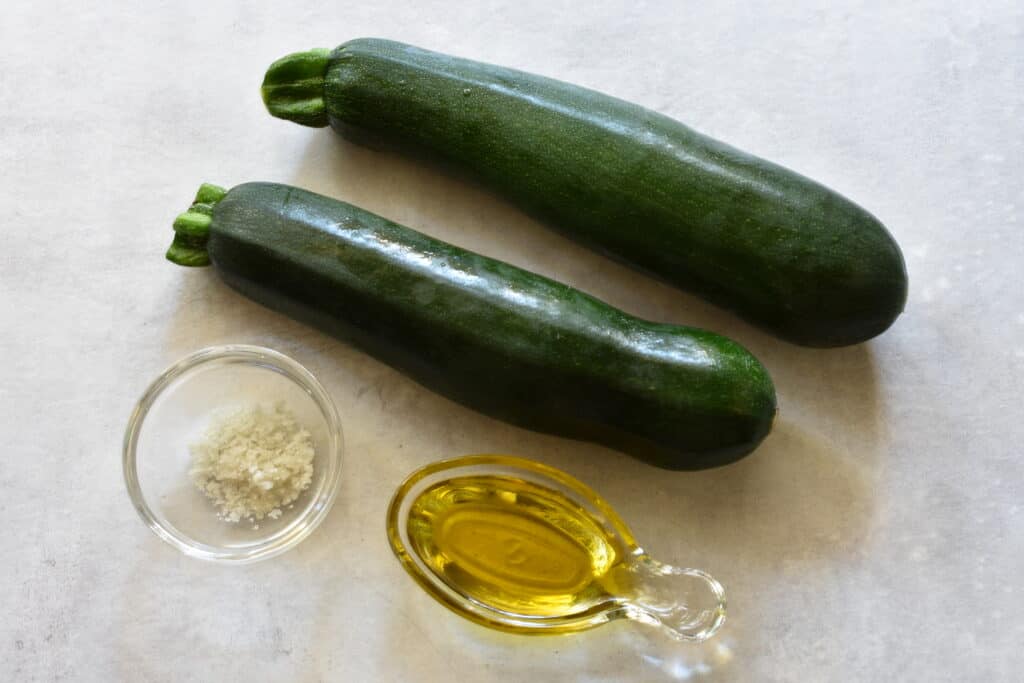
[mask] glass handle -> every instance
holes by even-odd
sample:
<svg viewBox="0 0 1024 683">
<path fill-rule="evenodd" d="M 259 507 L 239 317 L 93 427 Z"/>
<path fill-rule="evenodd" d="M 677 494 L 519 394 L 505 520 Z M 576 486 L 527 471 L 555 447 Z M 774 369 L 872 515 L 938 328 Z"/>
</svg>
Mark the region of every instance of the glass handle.
<svg viewBox="0 0 1024 683">
<path fill-rule="evenodd" d="M 698 569 L 680 568 L 661 563 L 645 555 L 638 555 L 628 565 L 630 591 L 622 597 L 626 617 L 659 628 L 673 639 L 700 642 L 714 635 L 725 621 L 726 603 L 724 589 L 720 583 L 707 573 Z"/>
</svg>

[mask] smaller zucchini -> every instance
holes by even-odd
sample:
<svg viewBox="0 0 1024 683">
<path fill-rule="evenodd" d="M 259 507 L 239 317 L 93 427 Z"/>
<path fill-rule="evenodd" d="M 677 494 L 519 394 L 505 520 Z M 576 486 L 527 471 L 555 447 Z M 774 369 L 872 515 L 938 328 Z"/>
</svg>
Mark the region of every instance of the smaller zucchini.
<svg viewBox="0 0 1024 683">
<path fill-rule="evenodd" d="M 605 444 L 667 469 L 700 469 L 729 463 L 751 452 L 769 432 L 776 410 L 774 387 L 765 367 L 739 344 L 712 332 L 641 320 L 566 285 L 427 236 L 346 203 L 289 186 L 251 182 L 228 191 L 204 184 L 191 208 L 174 222 L 175 238 L 166 258 L 183 266 L 213 265 L 227 284 L 264 305 L 310 323 L 353 344 L 442 395 L 494 417 L 538 431 Z"/>
</svg>

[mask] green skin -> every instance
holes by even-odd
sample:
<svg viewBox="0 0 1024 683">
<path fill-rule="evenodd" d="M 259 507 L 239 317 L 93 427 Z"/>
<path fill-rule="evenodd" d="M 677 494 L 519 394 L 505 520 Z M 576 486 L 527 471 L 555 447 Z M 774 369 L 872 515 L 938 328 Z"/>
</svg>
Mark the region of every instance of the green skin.
<svg viewBox="0 0 1024 683">
<path fill-rule="evenodd" d="M 610 445 L 658 467 L 677 470 L 710 468 L 732 462 L 751 452 L 770 431 L 776 410 L 774 387 L 766 370 L 748 351 L 729 339 L 710 332 L 638 319 L 568 286 L 432 238 L 345 203 L 286 185 L 250 182 L 227 191 L 205 184 L 192 208 L 175 221 L 176 240 L 166 256 L 180 265 L 213 264 L 226 283 L 258 302 L 327 331 L 396 368 L 432 390 L 489 415 L 534 430 Z"/>
<path fill-rule="evenodd" d="M 868 212 L 814 181 L 705 136 L 673 120 L 633 104 L 563 82 L 382 40 L 359 38 L 332 50 L 313 50 L 284 57 L 269 68 L 262 88 L 270 113 L 308 126 L 331 126 L 355 142 L 381 144 L 437 159 L 478 179 L 569 236 L 735 312 L 787 340 L 807 346 L 839 346 L 860 343 L 886 330 L 903 310 L 908 284 L 901 250 L 881 223 Z"/>
</svg>

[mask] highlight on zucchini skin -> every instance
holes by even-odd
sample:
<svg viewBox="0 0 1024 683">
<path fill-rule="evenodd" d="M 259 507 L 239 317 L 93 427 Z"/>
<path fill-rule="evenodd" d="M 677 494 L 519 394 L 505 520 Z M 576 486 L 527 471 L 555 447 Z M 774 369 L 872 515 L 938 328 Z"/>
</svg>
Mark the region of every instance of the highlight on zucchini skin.
<svg viewBox="0 0 1024 683">
<path fill-rule="evenodd" d="M 430 237 L 346 203 L 289 186 L 270 183 L 247 183 L 228 190 L 204 184 L 190 208 L 174 221 L 175 239 L 167 258 L 183 266 L 212 265 L 226 283 L 257 302 L 326 331 L 394 367 L 435 392 L 488 415 L 532 430 L 604 444 L 666 470 L 702 469 L 731 463 L 752 452 L 770 431 L 776 410 L 775 388 L 765 367 L 741 345 L 711 332 L 639 319 L 566 285 Z"/>
<path fill-rule="evenodd" d="M 813 180 L 698 133 L 679 122 L 639 106 L 565 82 L 379 39 L 356 39 L 325 53 L 324 49 L 293 54 L 276 61 L 266 73 L 262 91 L 270 114 L 308 126 L 329 126 L 352 141 L 433 158 L 481 182 L 573 239 L 706 299 L 791 342 L 808 346 L 829 347 L 861 343 L 887 330 L 905 308 L 908 284 L 902 251 L 883 224 L 863 208 Z"/>
</svg>

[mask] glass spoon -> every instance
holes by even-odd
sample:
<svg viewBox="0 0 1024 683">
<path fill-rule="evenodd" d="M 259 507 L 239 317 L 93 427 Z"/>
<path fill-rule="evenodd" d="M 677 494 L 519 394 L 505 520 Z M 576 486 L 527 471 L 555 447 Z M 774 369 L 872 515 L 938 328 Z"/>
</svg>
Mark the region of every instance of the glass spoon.
<svg viewBox="0 0 1024 683">
<path fill-rule="evenodd" d="M 560 470 L 525 459 L 498 455 L 474 455 L 433 463 L 412 473 L 397 489 L 387 513 L 387 530 L 392 549 L 409 574 L 433 597 L 459 615 L 490 628 L 532 634 L 576 632 L 624 617 L 655 627 L 675 640 L 702 641 L 712 636 L 724 622 L 726 605 L 723 586 L 702 570 L 672 567 L 649 557 L 614 510 L 590 488 Z"/>
</svg>

